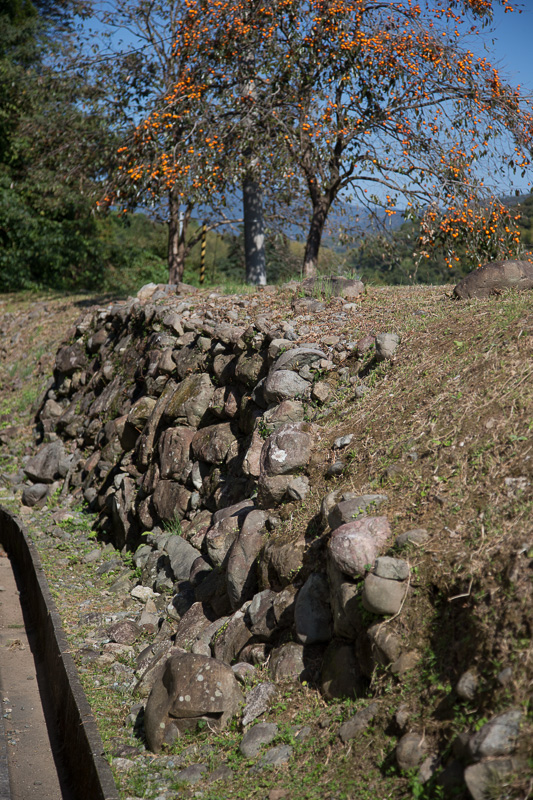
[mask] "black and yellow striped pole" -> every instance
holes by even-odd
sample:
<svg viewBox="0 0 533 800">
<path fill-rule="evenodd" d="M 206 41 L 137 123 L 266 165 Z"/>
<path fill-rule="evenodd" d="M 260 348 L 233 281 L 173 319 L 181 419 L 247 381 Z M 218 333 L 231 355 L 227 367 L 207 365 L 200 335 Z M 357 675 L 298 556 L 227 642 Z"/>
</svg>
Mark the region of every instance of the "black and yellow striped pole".
<svg viewBox="0 0 533 800">
<path fill-rule="evenodd" d="M 202 226 L 201 252 L 201 256 L 200 275 L 199 280 L 200 284 L 203 284 L 205 280 L 205 261 L 206 255 L 207 233 L 207 226 L 205 221 Z"/>
</svg>

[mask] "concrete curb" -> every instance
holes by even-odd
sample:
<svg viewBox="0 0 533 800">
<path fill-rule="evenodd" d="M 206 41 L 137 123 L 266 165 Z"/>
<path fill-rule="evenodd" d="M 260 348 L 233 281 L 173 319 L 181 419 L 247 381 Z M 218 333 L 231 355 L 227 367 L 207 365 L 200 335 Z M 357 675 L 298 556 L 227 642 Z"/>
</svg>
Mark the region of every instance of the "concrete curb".
<svg viewBox="0 0 533 800">
<path fill-rule="evenodd" d="M 68 651 L 68 647 L 57 610 L 51 596 L 37 550 L 29 538 L 21 521 L 0 505 L 0 541 L 10 557 L 24 585 L 29 612 L 34 623 L 40 651 L 45 667 L 50 695 L 56 714 L 56 722 L 62 747 L 62 757 L 78 800 L 119 800 L 119 795 L 109 765 L 104 757 L 102 742 L 91 709 L 81 686 L 74 662 Z"/>
</svg>

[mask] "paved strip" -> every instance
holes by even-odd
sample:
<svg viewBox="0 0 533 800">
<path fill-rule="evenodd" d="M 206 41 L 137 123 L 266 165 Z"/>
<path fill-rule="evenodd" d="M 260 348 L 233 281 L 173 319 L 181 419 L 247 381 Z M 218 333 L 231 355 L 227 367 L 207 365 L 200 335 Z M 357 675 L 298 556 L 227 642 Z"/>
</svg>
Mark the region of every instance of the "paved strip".
<svg viewBox="0 0 533 800">
<path fill-rule="evenodd" d="M 35 636 L 34 651 L 37 655 L 41 683 L 45 684 L 52 708 L 46 715 L 50 729 L 54 716 L 58 746 L 54 746 L 54 758 L 59 759 L 77 800 L 120 800 L 109 766 L 104 756 L 103 747 L 93 715 L 80 683 L 61 625 L 60 619 L 50 594 L 38 554 L 19 519 L 0 506 L 0 543 L 6 550 L 22 585 L 27 611 Z M 62 800 L 69 796 L 58 794 L 54 800 Z M 40 800 L 47 800 L 47 795 L 41 790 Z"/>
</svg>

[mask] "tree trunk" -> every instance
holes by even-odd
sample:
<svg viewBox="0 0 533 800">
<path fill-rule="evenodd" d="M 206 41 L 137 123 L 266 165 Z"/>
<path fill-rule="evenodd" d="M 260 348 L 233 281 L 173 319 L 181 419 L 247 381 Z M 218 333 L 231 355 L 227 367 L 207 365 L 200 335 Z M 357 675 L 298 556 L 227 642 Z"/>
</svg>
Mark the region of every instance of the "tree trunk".
<svg viewBox="0 0 533 800">
<path fill-rule="evenodd" d="M 266 269 L 264 243 L 264 228 L 261 189 L 251 176 L 247 175 L 243 182 L 243 204 L 244 238 L 246 274 L 246 282 L 255 285 L 266 285 Z"/>
<path fill-rule="evenodd" d="M 168 254 L 169 284 L 178 284 L 182 281 L 187 250 L 186 243 L 186 231 L 191 212 L 188 207 L 184 216 L 180 218 L 180 204 L 178 199 L 173 192 L 169 192 L 168 243 Z"/>
<path fill-rule="evenodd" d="M 315 277 L 317 269 L 318 258 L 323 230 L 331 204 L 331 201 L 327 198 L 321 197 L 313 207 L 313 212 L 310 226 L 306 242 L 303 267 L 303 278 Z"/>
</svg>

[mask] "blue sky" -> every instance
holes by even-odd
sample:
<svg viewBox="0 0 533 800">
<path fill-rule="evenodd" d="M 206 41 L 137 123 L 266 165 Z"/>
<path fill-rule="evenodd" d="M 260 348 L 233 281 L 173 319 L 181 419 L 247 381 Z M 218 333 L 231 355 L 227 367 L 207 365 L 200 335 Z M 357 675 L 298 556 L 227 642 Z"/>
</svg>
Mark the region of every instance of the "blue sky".
<svg viewBox="0 0 533 800">
<path fill-rule="evenodd" d="M 533 0 L 528 0 L 520 15 L 517 11 L 505 14 L 501 8 L 494 11 L 494 33 L 483 32 L 483 36 L 487 38 L 487 44 L 496 56 L 494 60 L 502 73 L 509 78 L 513 85 L 520 84 L 524 93 L 533 93 L 533 65 L 532 50 L 533 28 Z M 491 44 L 494 37 L 494 45 Z M 516 4 L 517 9 L 520 4 Z"/>
</svg>

